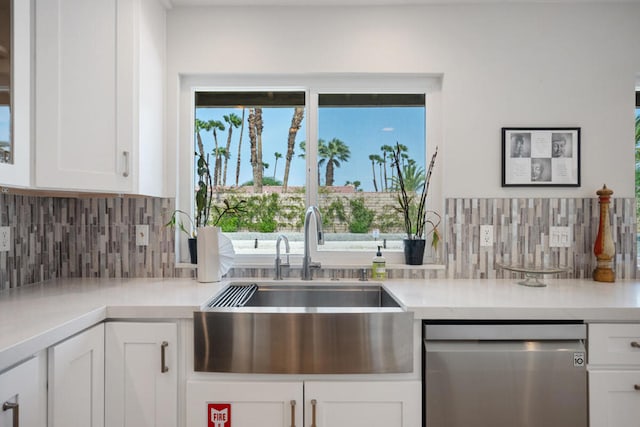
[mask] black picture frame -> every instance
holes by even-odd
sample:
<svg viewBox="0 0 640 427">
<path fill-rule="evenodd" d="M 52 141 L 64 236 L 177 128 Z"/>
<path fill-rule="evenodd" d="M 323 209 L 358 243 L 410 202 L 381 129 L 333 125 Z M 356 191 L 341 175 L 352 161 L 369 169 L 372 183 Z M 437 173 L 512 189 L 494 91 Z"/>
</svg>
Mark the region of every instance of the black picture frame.
<svg viewBox="0 0 640 427">
<path fill-rule="evenodd" d="M 580 168 L 580 140 L 581 128 L 577 127 L 502 127 L 502 187 L 579 187 L 581 179 Z"/>
</svg>

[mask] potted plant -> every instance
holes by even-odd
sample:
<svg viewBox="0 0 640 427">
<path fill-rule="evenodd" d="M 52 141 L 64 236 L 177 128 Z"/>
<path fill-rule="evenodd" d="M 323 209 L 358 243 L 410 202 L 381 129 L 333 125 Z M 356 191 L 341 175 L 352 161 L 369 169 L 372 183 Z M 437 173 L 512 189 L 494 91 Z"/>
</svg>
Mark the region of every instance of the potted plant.
<svg viewBox="0 0 640 427">
<path fill-rule="evenodd" d="M 437 154 L 437 146 L 427 170 L 424 174 L 420 168 L 416 185 L 411 188 L 407 188 L 406 174 L 410 165 L 403 165 L 400 146 L 397 142 L 392 154 L 392 164 L 396 171 L 396 175 L 394 179 L 398 193 L 398 205 L 395 209 L 402 214 L 404 222 L 404 228 L 407 236 L 404 240 L 404 251 L 406 264 L 413 265 L 422 265 L 425 247 L 425 228 L 429 223 L 434 229 L 432 244 L 436 248 L 440 237 L 436 229 L 440 219 L 440 215 L 433 211 L 426 210 L 426 201 L 431 177 Z M 436 214 L 436 222 L 427 218 L 429 213 Z"/>
<path fill-rule="evenodd" d="M 245 210 L 245 200 L 240 200 L 233 205 L 226 199 L 222 201 L 222 206 L 213 205 L 213 201 L 214 191 L 212 183 L 212 178 L 207 154 L 204 153 L 204 148 L 199 140 L 199 152 L 195 152 L 196 160 L 197 187 L 195 191 L 195 222 L 188 213 L 178 209 L 174 211 L 169 221 L 165 225 L 175 228 L 176 226 L 187 235 L 191 264 L 197 264 L 197 238 L 198 230 L 210 226 L 217 227 L 221 220 L 226 216 L 232 216 L 242 214 Z M 215 218 L 210 222 L 211 214 L 215 212 Z M 181 218 L 188 220 L 188 225 Z"/>
<path fill-rule="evenodd" d="M 177 209 L 172 214 L 171 218 L 164 226 L 173 228 L 177 227 L 181 231 L 187 236 L 191 263 L 196 264 L 197 263 L 196 238 L 196 228 L 194 223 L 189 214 L 181 210 Z M 188 220 L 188 224 L 186 225 L 182 218 L 186 218 Z"/>
</svg>

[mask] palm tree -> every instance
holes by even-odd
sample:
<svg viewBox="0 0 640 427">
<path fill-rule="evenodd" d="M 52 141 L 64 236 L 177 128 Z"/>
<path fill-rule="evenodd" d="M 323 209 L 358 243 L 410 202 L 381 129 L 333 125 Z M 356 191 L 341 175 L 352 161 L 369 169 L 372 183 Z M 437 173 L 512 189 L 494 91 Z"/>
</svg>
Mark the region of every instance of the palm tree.
<svg viewBox="0 0 640 427">
<path fill-rule="evenodd" d="M 215 158 L 214 179 L 214 186 L 216 186 L 222 182 L 222 176 L 221 178 L 222 170 L 221 159 L 224 158 L 225 160 L 225 165 L 229 157 L 229 153 L 227 152 L 226 148 L 222 147 L 218 147 L 217 149 L 214 149 L 213 153 Z"/>
<path fill-rule="evenodd" d="M 408 164 L 402 167 L 402 174 L 406 193 L 407 192 L 416 193 L 422 190 L 425 182 L 425 172 L 423 167 L 417 165 L 412 159 Z M 392 191 L 400 191 L 399 180 L 394 178 L 391 187 Z"/>
<path fill-rule="evenodd" d="M 327 155 L 326 157 L 327 151 L 326 143 L 323 139 L 319 139 L 318 142 L 318 160 L 317 167 L 318 185 L 320 185 L 321 177 L 321 171 L 320 173 L 321 168 L 327 160 Z"/>
<path fill-rule="evenodd" d="M 387 168 L 386 157 L 387 159 L 387 154 L 391 154 L 393 152 L 393 148 L 389 145 L 383 145 L 379 148 L 382 152 L 383 165 L 384 175 L 384 179 L 383 184 L 384 190 L 385 192 L 388 188 Z"/>
<path fill-rule="evenodd" d="M 226 186 L 227 172 L 228 161 L 230 156 L 230 150 L 232 135 L 233 128 L 238 128 L 242 123 L 242 119 L 234 113 L 230 113 L 229 115 L 224 115 L 223 117 L 224 121 L 228 124 L 228 133 L 225 151 L 224 170 L 222 174 L 222 187 Z"/>
<path fill-rule="evenodd" d="M 383 167 L 384 161 L 382 157 L 380 156 L 378 156 L 377 161 L 378 166 L 379 164 L 379 170 L 381 184 L 383 181 Z M 381 185 L 381 191 L 385 191 L 382 184 Z"/>
<path fill-rule="evenodd" d="M 209 130 L 208 128 L 208 124 L 202 120 L 200 119 L 196 119 L 195 122 L 196 142 L 197 140 L 198 153 L 203 157 L 205 156 L 204 147 L 200 131 Z"/>
<path fill-rule="evenodd" d="M 218 153 L 218 149 L 219 147 L 217 137 L 217 130 L 223 131 L 225 130 L 225 126 L 221 121 L 217 120 L 210 120 L 206 122 L 207 126 L 206 130 L 212 130 L 214 139 L 214 153 Z M 221 167 L 221 159 L 218 154 L 215 155 L 214 170 L 214 182 L 213 184 L 215 188 L 219 185 L 218 178 L 220 175 L 218 168 Z"/>
<path fill-rule="evenodd" d="M 372 164 L 372 169 L 373 183 L 375 192 L 378 192 L 378 188 L 376 178 L 376 174 L 375 167 L 376 163 L 382 160 L 379 155 L 375 154 L 372 154 L 368 157 Z"/>
<path fill-rule="evenodd" d="M 239 185 L 239 180 L 241 161 L 241 149 L 243 133 L 245 121 L 245 114 L 246 110 L 243 106 L 242 113 L 241 124 L 239 141 L 238 146 L 238 154 L 236 168 L 236 173 L 235 186 L 238 187 Z"/>
<path fill-rule="evenodd" d="M 294 154 L 295 144 L 295 139 L 299 130 L 300 129 L 304 114 L 304 107 L 296 107 L 294 111 L 291 124 L 288 135 L 287 148 L 285 168 L 283 179 L 283 191 L 286 192 L 288 187 L 288 181 L 290 169 L 291 162 Z"/>
<path fill-rule="evenodd" d="M 334 178 L 334 170 L 336 167 L 340 167 L 340 162 L 347 161 L 350 157 L 350 149 L 345 143 L 337 138 L 333 138 L 322 148 L 319 143 L 318 153 L 326 160 L 325 185 L 328 187 L 333 186 Z"/>
<path fill-rule="evenodd" d="M 275 160 L 273 176 L 274 179 L 276 175 L 276 174 L 278 159 L 282 158 L 282 154 L 278 152 L 275 152 L 274 154 Z"/>
<path fill-rule="evenodd" d="M 250 108 L 248 121 L 249 123 L 249 133 L 251 149 L 251 163 L 253 171 L 253 184 L 255 193 L 262 193 L 262 184 L 263 173 L 262 158 L 262 133 L 263 127 L 262 112 L 262 108 L 258 107 Z"/>
</svg>

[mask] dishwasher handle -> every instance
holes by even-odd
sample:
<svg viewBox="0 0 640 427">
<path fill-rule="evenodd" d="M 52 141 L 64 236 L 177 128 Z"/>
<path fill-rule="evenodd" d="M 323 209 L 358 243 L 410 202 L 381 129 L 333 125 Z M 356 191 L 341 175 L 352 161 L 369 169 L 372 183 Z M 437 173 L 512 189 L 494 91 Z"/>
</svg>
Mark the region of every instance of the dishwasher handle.
<svg viewBox="0 0 640 427">
<path fill-rule="evenodd" d="M 425 340 L 487 340 L 496 341 L 519 340 L 582 340 L 587 338 L 586 325 L 576 323 L 548 324 L 457 324 L 424 324 L 424 334 Z"/>
</svg>

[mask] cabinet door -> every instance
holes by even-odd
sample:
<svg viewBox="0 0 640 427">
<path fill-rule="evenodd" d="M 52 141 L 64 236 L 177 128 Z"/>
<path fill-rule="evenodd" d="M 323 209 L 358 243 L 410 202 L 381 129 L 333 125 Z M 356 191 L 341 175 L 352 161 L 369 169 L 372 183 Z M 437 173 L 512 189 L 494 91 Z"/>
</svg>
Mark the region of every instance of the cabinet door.
<svg viewBox="0 0 640 427">
<path fill-rule="evenodd" d="M 126 0 L 36 0 L 36 62 L 38 66 L 36 73 L 36 124 L 35 128 L 36 164 L 36 186 L 46 188 L 107 191 L 126 191 L 131 190 L 133 98 L 133 18 L 135 1 Z"/>
<path fill-rule="evenodd" d="M 49 375 L 49 427 L 83 426 L 90 427 L 102 427 L 104 423 L 104 324 L 100 324 L 86 331 L 50 348 L 48 352 Z"/>
<path fill-rule="evenodd" d="M 177 325 L 172 323 L 144 323 L 112 322 L 106 324 L 105 371 L 105 426 L 110 427 L 176 427 L 177 421 Z"/>
<path fill-rule="evenodd" d="M 31 124 L 31 113 L 32 109 L 31 94 L 31 59 L 32 7 L 30 1 L 18 0 L 11 0 L 12 22 L 12 54 L 10 76 L 2 77 L 3 71 L 0 65 L 0 86 L 6 85 L 8 79 L 13 87 L 11 95 L 12 106 L 10 111 L 12 122 L 11 138 L 13 142 L 11 157 L 11 163 L 0 163 L 0 184 L 25 187 L 31 185 Z M 5 63 L 0 58 L 0 63 Z"/>
<path fill-rule="evenodd" d="M 617 427 L 637 425 L 640 418 L 640 371 L 606 371 L 590 371 L 589 376 L 589 395 L 590 417 L 590 427 Z"/>
<path fill-rule="evenodd" d="M 414 427 L 421 424 L 421 387 L 419 381 L 333 382 L 305 382 L 305 426 L 353 427 Z"/>
<path fill-rule="evenodd" d="M 216 425 L 214 417 L 220 416 L 227 420 L 231 420 L 230 424 L 221 424 L 225 426 L 230 425 L 234 427 L 302 427 L 302 409 L 303 387 L 302 382 L 239 382 L 213 381 L 191 381 L 187 383 L 187 427 L 198 427 L 210 425 Z"/>
<path fill-rule="evenodd" d="M 44 423 L 43 410 L 45 403 L 42 394 L 44 391 L 44 385 L 41 380 L 41 372 L 39 358 L 33 358 L 4 373 L 0 374 L 0 426 L 41 427 Z M 17 415 L 19 419 L 17 425 L 13 420 Z"/>
</svg>

